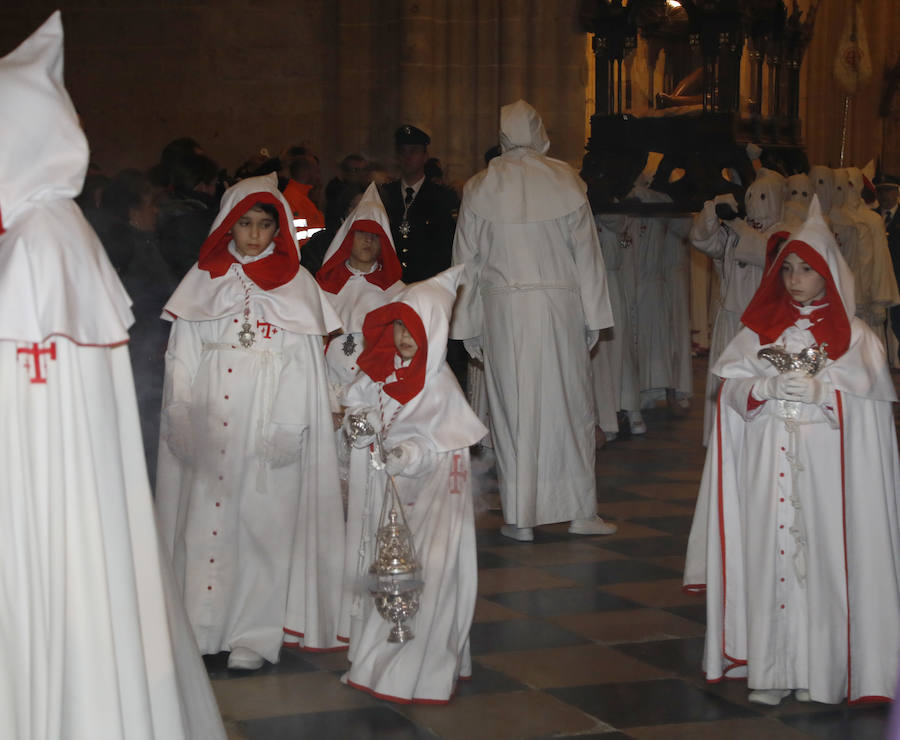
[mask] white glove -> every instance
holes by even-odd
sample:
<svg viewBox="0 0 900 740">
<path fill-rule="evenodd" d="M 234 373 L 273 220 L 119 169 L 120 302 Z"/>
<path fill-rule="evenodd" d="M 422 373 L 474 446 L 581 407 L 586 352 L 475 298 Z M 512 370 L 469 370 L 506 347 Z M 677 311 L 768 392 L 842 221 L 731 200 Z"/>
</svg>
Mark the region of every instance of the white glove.
<svg viewBox="0 0 900 740">
<path fill-rule="evenodd" d="M 788 394 L 790 400 L 811 404 L 819 405 L 825 401 L 828 395 L 828 387 L 826 383 L 814 377 L 811 377 L 804 374 L 799 374 L 789 379 L 785 385 L 785 389 Z"/>
<path fill-rule="evenodd" d="M 345 413 L 342 425 L 342 431 L 346 439 L 350 440 L 351 444 L 355 447 L 362 448 L 369 446 L 375 439 L 375 435 L 380 432 L 382 428 L 381 413 L 373 408 L 365 408 L 358 408 L 348 409 Z M 351 421 L 351 417 L 363 417 L 366 423 L 370 426 L 372 431 L 367 434 L 363 434 L 352 428 Z"/>
<path fill-rule="evenodd" d="M 480 336 L 475 338 L 464 339 L 463 342 L 464 348 L 471 357 L 476 360 L 483 363 L 484 360 Z"/>
<path fill-rule="evenodd" d="M 163 422 L 164 436 L 171 451 L 182 462 L 189 463 L 193 462 L 194 450 L 192 425 L 190 415 L 190 406 L 184 402 L 168 407 L 163 414 Z"/>
<path fill-rule="evenodd" d="M 392 476 L 400 474 L 409 464 L 413 455 L 413 451 L 411 443 L 401 442 L 386 454 L 385 468 L 385 472 Z"/>
<path fill-rule="evenodd" d="M 293 425 L 273 424 L 273 432 L 265 443 L 264 454 L 265 459 L 273 469 L 284 467 L 298 461 L 301 457 L 302 445 L 301 438 L 302 428 Z"/>
<path fill-rule="evenodd" d="M 691 242 L 703 250 L 704 244 L 715 237 L 720 227 L 720 222 L 716 213 L 714 200 L 709 200 L 704 203 L 703 209 L 694 217 L 688 237 Z"/>
<path fill-rule="evenodd" d="M 801 371 L 792 371 L 787 373 L 762 378 L 755 382 L 752 389 L 752 394 L 756 399 L 761 401 L 772 400 L 798 400 L 791 396 L 787 389 L 788 384 L 799 375 L 806 375 Z"/>
<path fill-rule="evenodd" d="M 600 333 L 600 329 L 586 329 L 585 335 L 587 348 L 589 352 L 591 351 L 596 344 L 599 338 Z"/>
</svg>

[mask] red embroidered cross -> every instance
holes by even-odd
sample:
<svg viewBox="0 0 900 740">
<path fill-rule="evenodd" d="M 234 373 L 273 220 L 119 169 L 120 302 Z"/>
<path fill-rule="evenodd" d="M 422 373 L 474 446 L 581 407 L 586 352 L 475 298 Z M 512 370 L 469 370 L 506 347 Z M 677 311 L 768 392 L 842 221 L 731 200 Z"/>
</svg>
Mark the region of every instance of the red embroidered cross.
<svg viewBox="0 0 900 740">
<path fill-rule="evenodd" d="M 458 478 L 462 477 L 464 483 L 467 479 L 468 475 L 468 471 L 462 470 L 459 469 L 460 453 L 454 453 L 453 460 L 453 467 L 449 477 L 452 478 L 450 494 L 456 494 L 461 493 Z"/>
<path fill-rule="evenodd" d="M 29 380 L 33 384 L 46 384 L 47 378 L 42 374 L 41 359 L 41 355 L 49 355 L 49 360 L 56 360 L 56 346 L 55 342 L 51 342 L 50 346 L 46 348 L 40 348 L 38 344 L 34 343 L 31 348 L 17 348 L 17 354 L 31 355 L 31 359 L 26 359 L 25 366 L 34 372 L 34 376 Z"/>
<path fill-rule="evenodd" d="M 258 320 L 257 323 L 257 328 L 261 329 L 264 338 L 269 339 L 272 335 L 277 334 L 278 330 L 275 326 L 266 321 Z"/>
</svg>

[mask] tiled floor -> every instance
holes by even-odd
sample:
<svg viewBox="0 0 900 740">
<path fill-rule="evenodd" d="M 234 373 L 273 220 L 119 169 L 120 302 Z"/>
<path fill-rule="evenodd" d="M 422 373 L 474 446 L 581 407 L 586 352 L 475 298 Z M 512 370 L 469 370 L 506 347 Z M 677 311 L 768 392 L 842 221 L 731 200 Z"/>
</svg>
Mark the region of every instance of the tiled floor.
<svg viewBox="0 0 900 740">
<path fill-rule="evenodd" d="M 382 702 L 338 682 L 346 665 L 345 653 L 309 654 L 284 649 L 281 662 L 250 675 L 227 671 L 224 654 L 206 659 L 210 675 L 232 740 L 284 740 L 297 738 L 490 739 L 565 737 L 650 740 L 765 739 L 881 740 L 888 711 L 883 707 L 854 708 L 798 703 L 790 698 L 772 710 L 747 703 L 744 683 L 706 684 L 700 671 L 705 612 L 702 598 L 683 594 L 680 585 L 683 556 L 704 455 L 700 442 L 702 406 L 697 400 L 687 417 L 674 417 L 661 408 L 647 414 L 648 433 L 642 437 L 616 440 L 597 456 L 601 514 L 619 523 L 621 531 L 610 537 L 568 536 L 565 524 L 538 528 L 533 543 L 518 543 L 499 536 L 500 514 L 489 510 L 478 517 L 479 595 L 471 638 L 474 665 L 473 680 L 462 684 L 449 706 L 401 706 Z M 697 363 L 695 387 L 703 388 L 703 366 Z"/>
</svg>

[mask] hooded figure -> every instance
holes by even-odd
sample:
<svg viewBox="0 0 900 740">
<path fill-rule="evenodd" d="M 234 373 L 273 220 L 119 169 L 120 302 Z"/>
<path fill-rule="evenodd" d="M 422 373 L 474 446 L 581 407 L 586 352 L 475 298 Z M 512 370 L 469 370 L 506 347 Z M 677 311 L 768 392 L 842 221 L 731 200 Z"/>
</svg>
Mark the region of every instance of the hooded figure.
<svg viewBox="0 0 900 740">
<path fill-rule="evenodd" d="M 500 135 L 502 154 L 466 183 L 454 247 L 454 264 L 465 264 L 464 285 L 453 319 L 452 337 L 464 339 L 472 356 L 482 357 L 505 522 L 503 534 L 521 540 L 533 539 L 532 526 L 576 519 L 570 531 L 581 534 L 607 533 L 613 528 L 596 518 L 595 417 L 588 353 L 601 330 L 613 324 L 601 251 L 584 183 L 569 165 L 544 155 L 550 145 L 538 113 L 523 100 L 501 108 Z"/>
<path fill-rule="evenodd" d="M 57 11 L 28 39 L 0 61 L 0 286 L 4 306 L 0 347 L 2 445 L 0 449 L 0 584 L 0 737 L 35 740 L 117 738 L 132 740 L 202 740 L 225 737 L 219 713 L 156 532 L 127 343 L 132 317 L 130 303 L 101 244 L 72 198 L 80 192 L 88 163 L 88 146 L 63 82 L 63 30 Z"/>
<path fill-rule="evenodd" d="M 628 242 L 634 245 L 635 277 L 635 302 L 630 312 L 636 319 L 638 381 L 642 408 L 653 408 L 658 400 L 666 400 L 674 410 L 685 408 L 692 390 L 690 323 L 688 312 L 689 247 L 683 242 L 691 224 L 684 225 L 680 220 L 654 216 L 636 216 L 629 219 Z M 668 194 L 652 189 L 650 185 L 662 156 L 651 151 L 647 166 L 637 179 L 629 195 L 643 203 L 672 203 L 672 198 Z M 640 414 L 628 412 L 632 434 L 646 432 L 646 425 Z"/>
<path fill-rule="evenodd" d="M 796 228 L 807 219 L 809 204 L 814 193 L 813 186 L 809 175 L 805 173 L 798 173 L 787 177 L 785 182 L 783 222 L 787 228 Z"/>
<path fill-rule="evenodd" d="M 794 689 L 800 699 L 830 703 L 886 700 L 894 695 L 900 636 L 900 543 L 896 493 L 900 488 L 900 467 L 891 404 L 896 398 L 882 346 L 864 322 L 855 317 L 854 281 L 814 198 L 807 221 L 782 248 L 742 318 L 745 326 L 721 356 L 713 370 L 723 381 L 687 553 L 684 583 L 689 590 L 707 590 L 707 630 L 704 669 L 708 681 L 747 677 L 753 701 L 775 704 Z M 822 288 L 804 296 L 792 270 L 807 271 Z M 812 348 L 825 349 L 825 363 L 792 370 Z"/>
<path fill-rule="evenodd" d="M 740 317 L 760 283 L 766 263 L 767 246 L 772 236 L 785 230 L 785 226 L 781 222 L 783 210 L 784 179 L 780 174 L 761 168 L 745 195 L 746 218 L 720 222 L 716 214 L 716 204 L 727 203 L 737 212 L 737 205 L 732 195 L 719 196 L 705 203 L 702 211 L 695 217 L 689 238 L 694 247 L 712 257 L 720 280 L 720 304 L 715 316 L 710 345 L 704 414 L 703 443 L 707 444 L 711 430 L 720 380 L 711 372 L 719 355 L 740 329 Z"/>
<path fill-rule="evenodd" d="M 223 194 L 220 211 L 194 265 L 165 306 L 164 316 L 174 321 L 167 351 L 157 481 L 157 513 L 201 652 L 231 651 L 229 665 L 234 668 L 258 668 L 264 659 L 277 663 L 284 629 L 286 643 L 313 649 L 336 648 L 343 537 L 342 509 L 322 338 L 341 324 L 313 278 L 301 265 L 289 207 L 278 190 L 275 174 L 241 180 Z M 268 244 L 254 235 L 256 256 L 245 255 L 236 240 L 255 215 L 264 216 L 264 205 L 275 215 L 266 227 L 279 226 Z"/>
<path fill-rule="evenodd" d="M 858 315 L 866 321 L 880 339 L 884 340 L 885 309 L 900 304 L 900 297 L 894 272 L 883 220 L 880 216 L 865 205 L 861 195 L 865 185 L 865 179 L 861 170 L 855 167 L 845 169 L 847 185 L 844 204 L 844 208 L 848 215 L 857 223 L 860 240 L 871 256 L 868 278 L 868 289 L 869 305 L 857 307 Z"/>
<path fill-rule="evenodd" d="M 362 333 L 363 320 L 368 313 L 390 301 L 404 287 L 400 279 L 402 271 L 390 233 L 390 225 L 375 183 L 369 185 L 358 205 L 342 224 L 331 243 L 316 278 L 340 318 L 344 333 L 330 341 L 326 353 L 331 386 L 338 402 L 343 404 L 343 392 L 359 371 L 357 361 L 363 348 Z"/>
<path fill-rule="evenodd" d="M 365 349 L 358 359 L 362 372 L 346 392 L 348 415 L 365 414 L 382 437 L 388 460 L 383 470 L 373 466 L 369 447 L 373 437 L 354 438 L 351 454 L 344 601 L 342 609 L 342 628 L 349 637 L 351 668 L 342 680 L 381 698 L 401 702 L 447 703 L 459 677 L 470 677 L 469 631 L 476 601 L 477 569 L 469 448 L 487 432 L 469 406 L 445 358 L 448 326 L 462 267 L 454 267 L 428 280 L 408 287 L 394 301 L 369 313 L 364 324 Z M 378 614 L 364 580 L 375 557 L 374 540 L 389 475 L 393 476 L 413 538 L 424 584 L 413 626 L 415 639 L 399 644 L 386 642 L 391 625 Z"/>
</svg>

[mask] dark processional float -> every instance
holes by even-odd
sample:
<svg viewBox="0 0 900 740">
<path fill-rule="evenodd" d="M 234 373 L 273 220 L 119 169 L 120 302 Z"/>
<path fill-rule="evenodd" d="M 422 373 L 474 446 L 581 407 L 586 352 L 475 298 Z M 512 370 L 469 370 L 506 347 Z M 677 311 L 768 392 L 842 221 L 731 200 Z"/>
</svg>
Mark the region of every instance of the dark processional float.
<svg viewBox="0 0 900 740">
<path fill-rule="evenodd" d="M 731 192 L 739 204 L 744 203 L 744 191 L 754 179 L 754 168 L 746 147 L 755 148 L 763 166 L 786 175 L 808 171 L 808 161 L 803 148 L 799 112 L 801 63 L 812 35 L 818 0 L 804 14 L 795 0 L 789 9 L 783 0 L 583 0 L 579 12 L 582 28 L 592 34 L 595 82 L 595 107 L 582 171 L 594 212 L 670 215 L 700 211 L 704 201 Z M 625 198 L 649 159 L 661 157 L 650 187 L 671 197 L 672 203 L 636 203 Z"/>
</svg>

